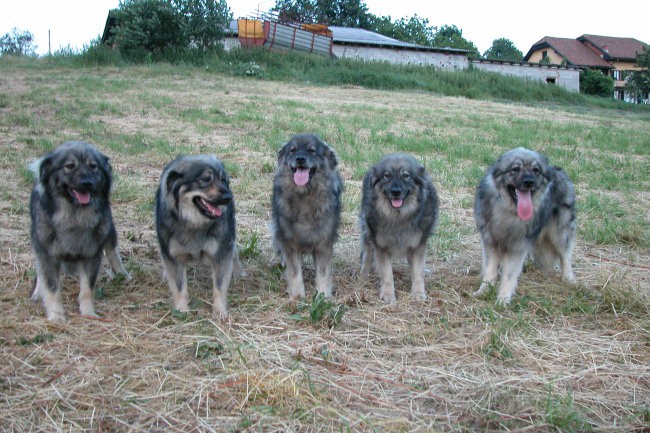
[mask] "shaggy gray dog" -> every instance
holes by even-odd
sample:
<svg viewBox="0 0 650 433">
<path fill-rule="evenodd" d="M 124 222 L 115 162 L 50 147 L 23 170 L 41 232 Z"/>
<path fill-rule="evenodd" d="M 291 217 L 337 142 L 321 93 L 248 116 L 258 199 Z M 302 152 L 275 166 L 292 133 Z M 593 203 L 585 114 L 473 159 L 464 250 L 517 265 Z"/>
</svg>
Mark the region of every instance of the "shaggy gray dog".
<svg viewBox="0 0 650 433">
<path fill-rule="evenodd" d="M 573 185 L 564 170 L 549 165 L 547 159 L 539 153 L 521 147 L 505 152 L 488 170 L 476 192 L 474 208 L 476 226 L 481 238 L 483 260 L 482 269 L 482 283 L 475 295 L 480 295 L 496 282 L 499 267 L 501 263 L 501 281 L 496 301 L 501 304 L 508 304 L 515 292 L 525 258 L 530 253 L 542 270 L 549 270 L 559 259 L 563 280 L 573 281 L 572 254 L 576 231 L 575 193 Z"/>
<path fill-rule="evenodd" d="M 437 193 L 424 167 L 410 156 L 403 154 L 392 154 L 384 157 L 368 171 L 363 180 L 362 203 L 359 221 L 362 240 L 361 273 L 364 278 L 368 276 L 373 260 L 381 279 L 380 299 L 389 304 L 396 301 L 391 259 L 406 257 L 411 267 L 411 294 L 415 299 L 426 300 L 424 278 L 426 244 L 438 221 L 439 203 Z"/>
<path fill-rule="evenodd" d="M 97 317 L 93 303 L 93 290 L 101 267 L 102 253 L 106 255 L 113 272 L 122 274 L 130 278 L 123 266 L 117 247 L 117 234 L 113 221 L 109 201 L 112 179 L 112 170 L 107 157 L 88 142 L 68 141 L 29 166 L 37 178 L 32 191 L 30 200 L 31 232 L 31 242 L 36 264 L 36 281 L 32 299 L 43 301 L 47 319 L 62 322 L 66 321 L 60 287 L 60 275 L 64 271 L 78 275 L 80 285 L 79 306 L 81 314 Z"/>
<path fill-rule="evenodd" d="M 333 248 L 340 220 L 341 206 L 342 181 L 336 169 L 338 163 L 336 155 L 333 149 L 314 135 L 308 134 L 294 135 L 279 151 L 277 157 L 277 167 L 273 182 L 271 231 L 274 245 L 286 265 L 285 276 L 287 283 L 287 292 L 291 298 L 304 297 L 305 293 L 302 271 L 302 258 L 304 254 L 312 254 L 316 273 L 315 285 L 317 291 L 327 297 L 332 296 L 332 266 Z"/>
<path fill-rule="evenodd" d="M 223 165 L 216 157 L 207 155 L 177 157 L 164 168 L 156 195 L 155 212 L 156 228 L 165 274 L 172 297 L 174 308 L 181 311 L 189 311 L 189 297 L 187 285 L 186 269 L 189 264 L 199 264 L 212 266 L 213 300 L 212 310 L 214 315 L 227 317 L 227 292 L 233 272 L 237 275 L 241 273 L 236 242 L 235 207 L 228 176 Z"/>
</svg>

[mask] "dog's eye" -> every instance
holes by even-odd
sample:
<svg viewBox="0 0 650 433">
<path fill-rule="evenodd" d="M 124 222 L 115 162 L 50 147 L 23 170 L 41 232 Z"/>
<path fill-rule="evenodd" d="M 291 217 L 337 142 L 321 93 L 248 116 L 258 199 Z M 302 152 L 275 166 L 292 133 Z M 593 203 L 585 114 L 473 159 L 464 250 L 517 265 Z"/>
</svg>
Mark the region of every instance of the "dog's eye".
<svg viewBox="0 0 650 433">
<path fill-rule="evenodd" d="M 518 173 L 520 171 L 520 167 L 518 166 L 514 166 L 516 167 L 512 167 L 511 171 L 514 173 Z"/>
<path fill-rule="evenodd" d="M 213 181 L 213 174 L 211 173 L 204 175 L 202 179 L 205 183 L 212 183 Z"/>
<path fill-rule="evenodd" d="M 72 162 L 70 162 L 64 165 L 64 167 L 65 169 L 70 171 L 75 169 L 76 168 L 76 164 Z"/>
<path fill-rule="evenodd" d="M 91 170 L 93 171 L 97 171 L 98 167 L 99 166 L 95 163 L 89 163 L 88 165 Z"/>
<path fill-rule="evenodd" d="M 391 173 L 389 172 L 385 172 L 384 175 L 384 179 L 390 179 L 391 177 Z"/>
<path fill-rule="evenodd" d="M 402 174 L 402 178 L 405 180 L 409 180 L 411 178 L 410 174 L 405 172 L 405 173 Z"/>
<path fill-rule="evenodd" d="M 294 154 L 296 151 L 297 150 L 296 147 L 291 147 L 289 150 L 290 154 Z"/>
<path fill-rule="evenodd" d="M 534 174 L 537 175 L 540 173 L 540 169 L 538 167 L 534 167 L 533 170 Z"/>
<path fill-rule="evenodd" d="M 309 150 L 312 155 L 315 155 L 316 153 L 316 149 L 315 147 L 311 147 Z"/>
</svg>

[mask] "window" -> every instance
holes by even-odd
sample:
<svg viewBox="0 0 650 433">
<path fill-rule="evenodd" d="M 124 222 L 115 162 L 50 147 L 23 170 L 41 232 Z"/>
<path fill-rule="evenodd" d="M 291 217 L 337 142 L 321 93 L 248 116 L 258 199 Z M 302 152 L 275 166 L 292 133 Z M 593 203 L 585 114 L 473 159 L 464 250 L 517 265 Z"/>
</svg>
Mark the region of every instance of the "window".
<svg viewBox="0 0 650 433">
<path fill-rule="evenodd" d="M 613 79 L 618 81 L 622 80 L 622 74 L 620 70 L 614 70 L 613 69 L 612 74 Z"/>
<path fill-rule="evenodd" d="M 555 85 L 556 83 L 556 78 L 552 77 L 548 77 L 547 79 L 546 77 L 546 82 L 547 84 L 551 84 Z"/>
</svg>

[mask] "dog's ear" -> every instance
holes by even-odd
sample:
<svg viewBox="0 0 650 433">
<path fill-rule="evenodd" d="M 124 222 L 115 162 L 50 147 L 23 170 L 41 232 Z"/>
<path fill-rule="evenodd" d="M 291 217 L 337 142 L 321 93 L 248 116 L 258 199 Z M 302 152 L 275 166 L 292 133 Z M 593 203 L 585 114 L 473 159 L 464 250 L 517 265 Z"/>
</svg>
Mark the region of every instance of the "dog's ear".
<svg viewBox="0 0 650 433">
<path fill-rule="evenodd" d="M 330 147 L 326 145 L 325 150 L 326 148 L 326 157 L 327 157 L 330 168 L 333 169 L 338 165 L 338 159 L 336 154 L 334 150 Z"/>
<path fill-rule="evenodd" d="M 422 187 L 427 176 L 426 170 L 424 166 L 419 164 L 416 168 L 413 178 L 413 180 L 418 186 Z"/>
<path fill-rule="evenodd" d="M 277 162 L 279 166 L 281 162 L 286 155 L 288 151 L 289 145 L 289 143 L 285 143 L 280 149 L 277 153 Z"/>
<path fill-rule="evenodd" d="M 95 158 L 100 168 L 104 174 L 103 178 L 106 183 L 106 192 L 110 191 L 112 183 L 112 174 L 113 176 L 112 168 L 110 164 L 109 158 L 103 154 L 98 152 L 95 156 Z"/>
<path fill-rule="evenodd" d="M 369 173 L 371 186 L 374 188 L 377 183 L 383 178 L 384 172 L 384 171 L 380 169 L 377 165 L 376 165 L 371 168 L 371 169 Z"/>
<path fill-rule="evenodd" d="M 166 192 L 168 193 L 172 191 L 174 183 L 179 179 L 183 177 L 183 174 L 175 170 L 171 170 L 167 175 L 165 184 L 166 188 Z"/>
<path fill-rule="evenodd" d="M 34 163 L 35 168 L 34 173 L 37 177 L 37 182 L 44 185 L 48 183 L 51 175 L 53 171 L 53 160 L 54 158 L 52 154 L 48 154 L 48 155 L 39 160 Z"/>
</svg>

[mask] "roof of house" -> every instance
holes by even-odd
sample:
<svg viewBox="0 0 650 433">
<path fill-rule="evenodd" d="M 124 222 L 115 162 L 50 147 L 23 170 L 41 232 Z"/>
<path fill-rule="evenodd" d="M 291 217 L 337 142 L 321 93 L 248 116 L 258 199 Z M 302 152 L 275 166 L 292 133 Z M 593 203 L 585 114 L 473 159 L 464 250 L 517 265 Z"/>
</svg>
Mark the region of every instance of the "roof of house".
<svg viewBox="0 0 650 433">
<path fill-rule="evenodd" d="M 589 48 L 584 44 L 576 39 L 550 37 L 546 36 L 534 44 L 524 58 L 527 61 L 534 52 L 549 47 L 553 49 L 566 60 L 568 64 L 576 66 L 602 68 L 606 68 L 611 69 L 611 65 L 600 57 L 596 52 Z"/>
<path fill-rule="evenodd" d="M 642 52 L 644 47 L 648 48 L 648 45 L 634 38 L 625 38 L 604 36 L 584 34 L 576 39 L 582 43 L 587 42 L 592 44 L 595 48 L 599 50 L 604 59 L 619 60 L 626 60 L 635 61 L 638 53 Z"/>
</svg>

